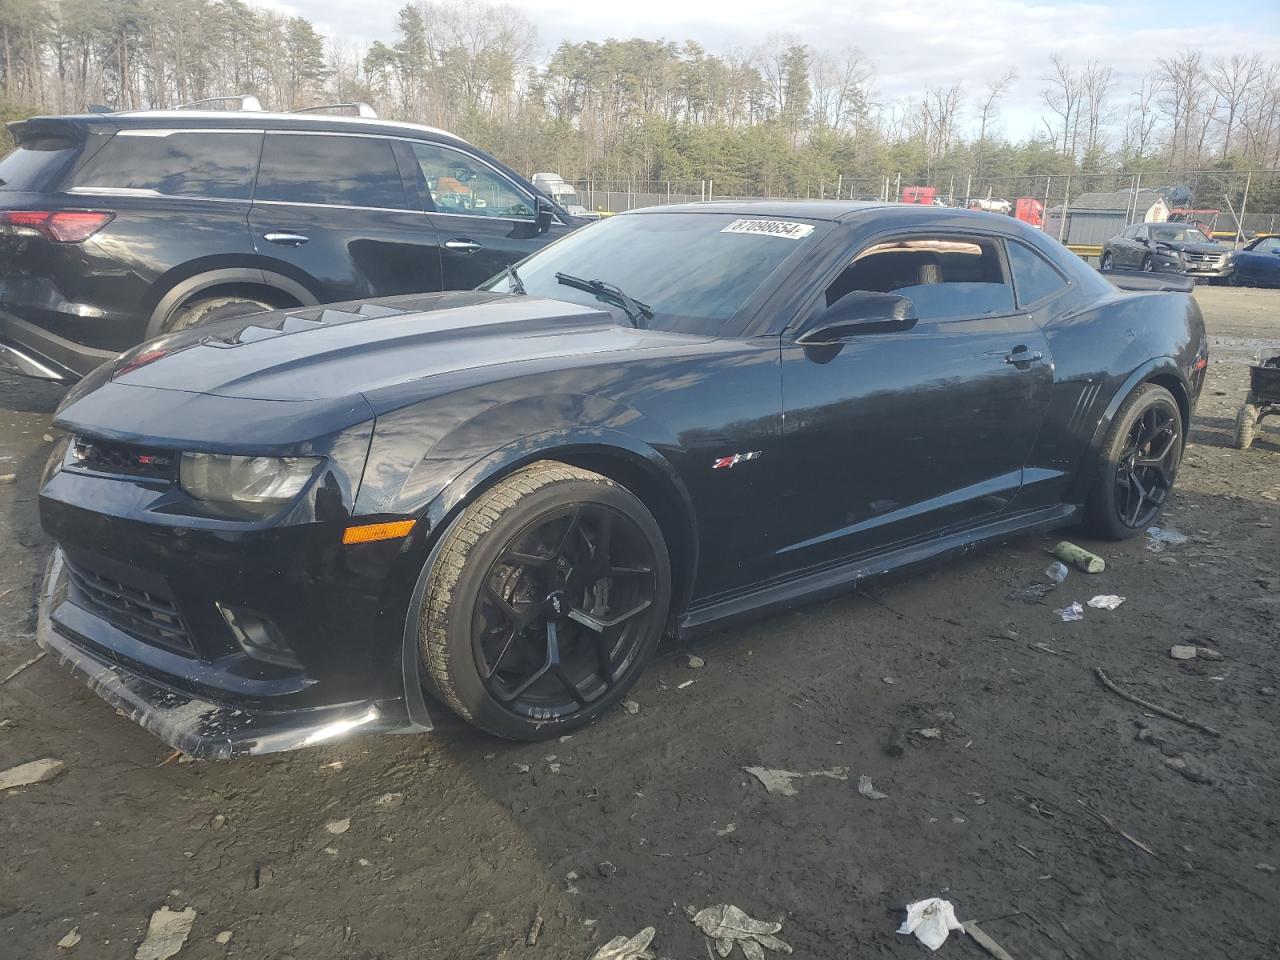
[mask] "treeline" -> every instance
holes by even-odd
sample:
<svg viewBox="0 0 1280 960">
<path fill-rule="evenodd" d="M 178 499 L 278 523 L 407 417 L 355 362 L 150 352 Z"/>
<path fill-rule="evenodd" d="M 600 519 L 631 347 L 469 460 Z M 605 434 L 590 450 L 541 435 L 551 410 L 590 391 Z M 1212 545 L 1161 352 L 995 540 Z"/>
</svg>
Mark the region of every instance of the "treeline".
<svg viewBox="0 0 1280 960">
<path fill-rule="evenodd" d="M 785 37 L 772 37 L 756 49 L 714 54 L 696 43 L 636 39 L 562 44 L 548 54 L 539 49 L 535 25 L 514 7 L 452 1 L 409 3 L 399 11 L 395 35 L 359 49 L 347 39 L 322 36 L 309 21 L 232 0 L 0 0 L 0 94 L 6 119 L 38 112 L 78 112 L 93 104 L 126 109 L 170 106 L 220 94 L 256 93 L 269 109 L 291 109 L 329 101 L 368 100 L 385 116 L 443 126 L 491 150 L 525 172 L 551 168 L 570 178 L 715 181 L 718 193 L 803 192 L 803 183 L 834 182 L 838 175 L 902 175 L 908 180 L 1058 175 L 1091 171 L 1273 168 L 1280 165 L 1280 61 L 1249 53 L 1214 59 L 1190 49 L 1158 59 L 1139 83 L 1123 81 L 1106 64 L 1051 59 L 1040 78 L 1042 117 L 1037 131 L 1016 140 L 1007 137 L 999 112 L 1017 78 L 1010 74 L 931 87 L 908 99 L 887 100 L 877 94 L 875 64 L 859 50 L 822 51 Z"/>
</svg>

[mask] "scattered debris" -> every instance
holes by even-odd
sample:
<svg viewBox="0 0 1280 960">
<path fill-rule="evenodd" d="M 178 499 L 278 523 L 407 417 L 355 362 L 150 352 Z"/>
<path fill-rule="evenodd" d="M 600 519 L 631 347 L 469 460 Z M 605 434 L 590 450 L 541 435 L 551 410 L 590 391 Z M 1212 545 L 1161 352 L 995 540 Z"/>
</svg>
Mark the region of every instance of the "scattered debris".
<svg viewBox="0 0 1280 960">
<path fill-rule="evenodd" d="M 1171 647 L 1169 651 L 1169 656 L 1174 659 L 1179 660 L 1191 660 L 1196 658 L 1197 652 L 1197 648 L 1193 645 L 1183 645 L 1179 644 Z"/>
<path fill-rule="evenodd" d="M 1196 654 L 1197 658 L 1209 661 L 1223 661 L 1225 658 L 1219 651 L 1205 647 L 1196 647 Z"/>
<path fill-rule="evenodd" d="M 948 901 L 938 898 L 930 898 L 907 905 L 907 915 L 897 932 L 903 935 L 913 935 L 930 950 L 937 951 L 946 940 L 951 930 L 965 932 L 965 928 L 956 918 L 953 905 Z"/>
<path fill-rule="evenodd" d="M 738 907 L 730 904 L 717 904 L 698 911 L 691 907 L 685 908 L 691 920 L 700 931 L 714 942 L 716 954 L 723 959 L 729 957 L 735 945 L 740 947 L 744 956 L 750 960 L 763 960 L 765 949 L 789 955 L 793 952 L 791 946 L 776 936 L 781 930 L 782 923 L 755 920 Z"/>
<path fill-rule="evenodd" d="M 1009 598 L 1026 603 L 1036 603 L 1040 602 L 1057 587 L 1057 583 L 1036 583 L 1014 590 L 1009 594 Z"/>
<path fill-rule="evenodd" d="M 41 651 L 33 657 L 27 660 L 19 665 L 9 673 L 0 681 L 0 685 L 7 683 L 12 680 L 28 668 L 42 659 L 46 655 L 46 651 Z"/>
<path fill-rule="evenodd" d="M 1175 771 L 1191 782 L 1202 784 L 1211 784 L 1213 779 L 1197 765 L 1184 757 L 1167 757 L 1165 761 L 1166 766 Z"/>
<path fill-rule="evenodd" d="M 705 660 L 698 656 L 690 654 L 687 659 L 687 664 L 690 669 L 702 669 L 705 665 Z"/>
<path fill-rule="evenodd" d="M 0 773 L 0 791 L 32 785 L 50 780 L 59 775 L 64 769 L 64 762 L 51 758 L 44 758 L 19 765 Z"/>
<path fill-rule="evenodd" d="M 943 736 L 942 728 L 932 727 L 917 729 L 910 731 L 910 735 L 917 738 L 928 740 L 941 740 Z"/>
<path fill-rule="evenodd" d="M 1100 557 L 1068 541 L 1061 541 L 1054 547 L 1054 555 L 1061 561 L 1075 566 L 1082 571 L 1091 574 L 1099 574 L 1105 571 L 1105 561 Z"/>
<path fill-rule="evenodd" d="M 1124 691 L 1113 682 L 1100 667 L 1095 667 L 1095 674 L 1101 683 L 1108 689 L 1125 699 L 1157 714 L 1199 730 L 1214 737 L 1221 737 L 1221 732 L 1212 727 Z"/>
<path fill-rule="evenodd" d="M 1061 584 L 1066 578 L 1069 572 L 1068 567 L 1060 561 L 1056 561 L 1044 570 L 1044 574 L 1047 580 L 1055 584 Z"/>
<path fill-rule="evenodd" d="M 179 912 L 163 907 L 152 914 L 144 940 L 135 953 L 135 960 L 167 960 L 177 954 L 183 948 L 196 916 L 196 910 L 189 907 Z"/>
<path fill-rule="evenodd" d="M 272 865 L 263 863 L 258 865 L 255 869 L 255 889 L 260 889 L 271 883 L 274 875 Z"/>
<path fill-rule="evenodd" d="M 640 704 L 636 701 L 631 699 L 627 699 L 622 702 L 622 708 L 624 712 L 630 715 L 635 715 L 639 713 L 641 709 Z"/>
<path fill-rule="evenodd" d="M 1277 872 L 1277 867 L 1271 864 L 1263 862 L 1255 863 L 1255 869 L 1259 871 L 1273 874 Z"/>
<path fill-rule="evenodd" d="M 1096 595 L 1088 601 L 1088 606 L 1092 608 L 1112 611 L 1125 602 L 1126 598 L 1115 595 Z"/>
<path fill-rule="evenodd" d="M 70 931 L 59 940 L 56 945 L 61 949 L 71 949 L 81 942 L 81 937 L 78 932 L 78 927 L 73 927 Z"/>
<path fill-rule="evenodd" d="M 374 800 L 374 805 L 385 807 L 395 807 L 399 806 L 403 803 L 404 797 L 403 793 L 395 792 L 390 793 L 385 793 L 381 795 Z"/>
<path fill-rule="evenodd" d="M 1149 855 L 1159 858 L 1158 854 L 1147 844 L 1121 829 L 1108 817 L 1086 806 L 1090 813 L 1110 829 L 1135 846 Z M 1076 801 L 1084 805 L 1083 801 Z"/>
<path fill-rule="evenodd" d="M 877 790 L 874 786 L 870 777 L 866 775 L 859 776 L 857 789 L 860 795 L 870 800 L 877 800 L 889 798 L 887 793 Z"/>
<path fill-rule="evenodd" d="M 726 836 L 735 832 L 737 828 L 735 823 L 728 823 L 725 827 L 715 830 L 715 834 L 718 836 Z"/>
<path fill-rule="evenodd" d="M 677 685 L 676 689 L 685 689 L 694 684 L 695 681 L 693 679 L 689 679 Z"/>
<path fill-rule="evenodd" d="M 597 864 L 597 872 L 601 877 L 606 878 L 610 877 L 616 874 L 618 870 L 617 866 L 610 861 L 605 860 Z"/>
<path fill-rule="evenodd" d="M 224 945 L 229 943 L 233 936 L 233 930 L 224 930 L 217 934 L 214 939 L 217 944 Z"/>
<path fill-rule="evenodd" d="M 839 780 L 848 780 L 849 767 L 834 767 L 828 770 L 797 772 L 759 767 L 742 767 L 744 771 L 757 779 L 769 793 L 786 796 L 796 796 L 797 794 L 793 781 L 804 778 L 824 777 Z"/>
<path fill-rule="evenodd" d="M 1083 606 L 1077 601 L 1073 601 L 1069 606 L 1054 610 L 1054 613 L 1058 615 L 1063 622 L 1071 622 L 1078 621 L 1083 619 Z"/>
<path fill-rule="evenodd" d="M 976 943 L 997 960 L 1013 960 L 1012 956 L 1006 951 L 979 927 L 976 921 L 968 921 L 963 923 L 963 929 L 971 938 Z"/>
<path fill-rule="evenodd" d="M 544 920 L 541 914 L 537 913 L 533 919 L 525 939 L 526 945 L 531 947 L 536 946 L 544 924 Z"/>
<path fill-rule="evenodd" d="M 895 678 L 890 676 L 886 676 L 881 679 L 885 684 L 892 685 L 897 682 Z"/>
<path fill-rule="evenodd" d="M 1148 542 L 1146 546 L 1149 551 L 1158 553 L 1163 551 L 1166 546 L 1180 546 L 1188 543 L 1188 537 L 1176 531 L 1154 526 L 1147 529 Z"/>
<path fill-rule="evenodd" d="M 351 823 L 350 818 L 344 818 L 339 820 L 330 821 L 326 824 L 325 828 L 328 833 L 334 835 L 340 835 L 344 834 L 350 829 Z"/>
<path fill-rule="evenodd" d="M 511 765 L 511 771 L 519 775 L 528 774 L 530 771 L 531 767 L 529 763 L 516 762 Z"/>
<path fill-rule="evenodd" d="M 16 482 L 16 474 L 12 473 L 0 475 L 0 484 L 10 484 Z"/>
<path fill-rule="evenodd" d="M 616 937 L 604 944 L 592 954 L 590 960 L 649 960 L 655 956 L 648 948 L 656 934 L 656 929 L 651 926 L 643 929 L 630 939 L 624 936 Z"/>
</svg>

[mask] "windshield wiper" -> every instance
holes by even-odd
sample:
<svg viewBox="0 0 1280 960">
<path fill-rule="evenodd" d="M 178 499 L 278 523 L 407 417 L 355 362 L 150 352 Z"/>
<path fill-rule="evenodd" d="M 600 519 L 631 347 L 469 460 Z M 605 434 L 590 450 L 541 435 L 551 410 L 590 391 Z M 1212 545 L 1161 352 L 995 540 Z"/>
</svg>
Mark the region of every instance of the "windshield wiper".
<svg viewBox="0 0 1280 960">
<path fill-rule="evenodd" d="M 589 280 L 558 272 L 554 275 L 558 283 L 580 289 L 614 301 L 620 305 L 635 328 L 644 330 L 646 318 L 652 318 L 653 312 L 649 306 L 632 298 L 618 286 L 599 279 Z"/>
<path fill-rule="evenodd" d="M 509 292 L 514 295 L 526 295 L 526 290 L 522 281 L 518 274 L 514 264 L 508 264 L 505 272 L 509 285 Z"/>
</svg>

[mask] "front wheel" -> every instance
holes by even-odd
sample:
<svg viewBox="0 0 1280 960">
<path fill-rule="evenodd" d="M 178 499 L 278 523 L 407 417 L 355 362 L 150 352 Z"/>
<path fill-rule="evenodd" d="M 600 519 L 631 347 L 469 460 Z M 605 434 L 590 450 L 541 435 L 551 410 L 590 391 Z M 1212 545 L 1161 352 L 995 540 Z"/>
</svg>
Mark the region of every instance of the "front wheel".
<svg viewBox="0 0 1280 960">
<path fill-rule="evenodd" d="M 639 498 L 604 476 L 557 462 L 541 461 L 515 472 L 485 492 L 450 526 L 429 579 L 420 616 L 420 643 L 429 688 L 463 719 L 488 732 L 511 739 L 534 740 L 560 736 L 587 723 L 620 701 L 660 642 L 672 596 L 668 551 L 658 524 Z"/>
<path fill-rule="evenodd" d="M 1152 258 L 1148 255 L 1143 258 L 1141 268 L 1143 272 L 1154 272 L 1154 266 Z"/>
<path fill-rule="evenodd" d="M 277 309 L 264 301 L 243 296 L 215 296 L 191 301 L 182 305 L 167 319 L 162 328 L 163 333 L 171 333 L 198 325 Z"/>
<path fill-rule="evenodd" d="M 1173 488 L 1183 448 L 1183 423 L 1177 403 L 1169 391 L 1155 384 L 1146 383 L 1138 386 L 1120 407 L 1104 442 L 1100 464 L 1085 504 L 1085 526 L 1091 533 L 1107 539 L 1122 540 L 1136 536 L 1157 521 Z"/>
<path fill-rule="evenodd" d="M 1102 256 L 1100 267 L 1101 271 L 1111 271 L 1113 268 L 1113 254 L 1109 251 L 1105 251 Z"/>
</svg>

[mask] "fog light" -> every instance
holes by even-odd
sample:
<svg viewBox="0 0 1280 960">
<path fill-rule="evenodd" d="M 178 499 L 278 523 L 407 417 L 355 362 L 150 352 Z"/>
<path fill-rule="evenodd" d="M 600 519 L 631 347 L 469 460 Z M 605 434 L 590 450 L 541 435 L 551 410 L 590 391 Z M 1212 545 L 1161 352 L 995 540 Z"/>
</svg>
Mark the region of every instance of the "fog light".
<svg viewBox="0 0 1280 960">
<path fill-rule="evenodd" d="M 300 670 L 300 663 L 273 623 L 266 617 L 253 611 L 226 606 L 217 602 L 218 609 L 245 653 L 257 660 Z"/>
</svg>

